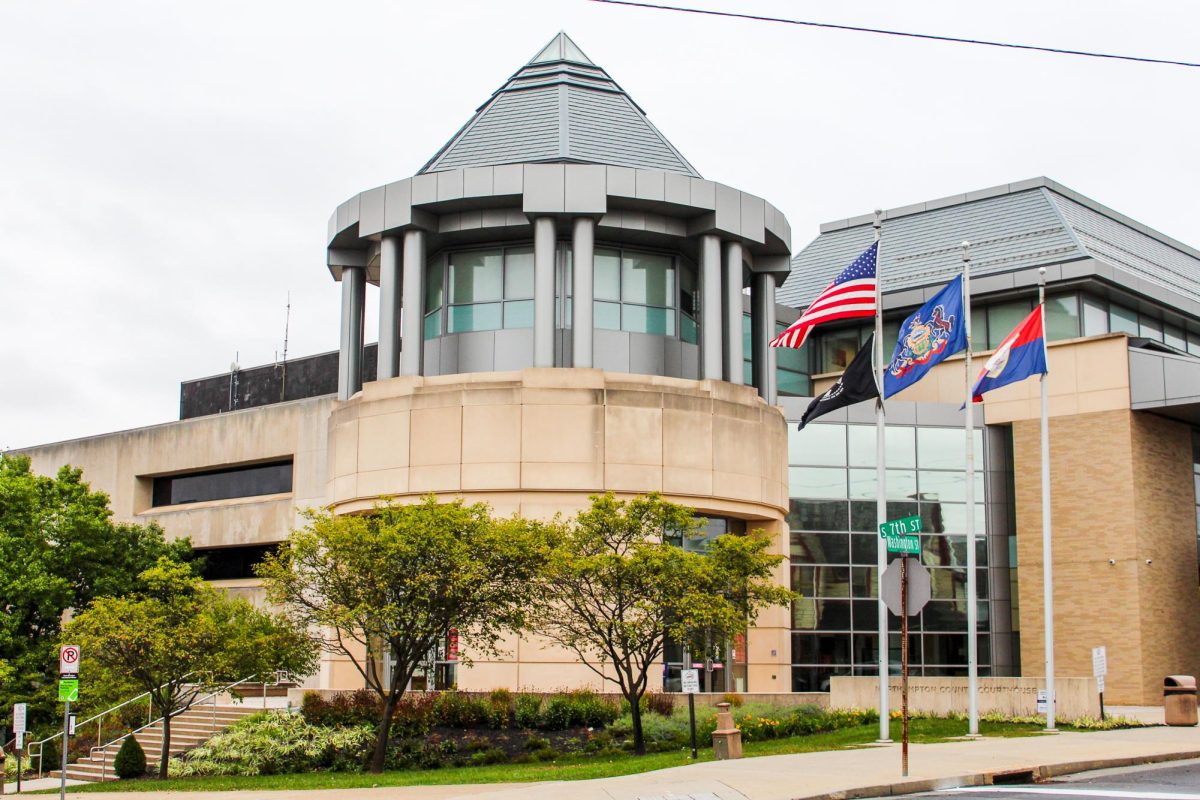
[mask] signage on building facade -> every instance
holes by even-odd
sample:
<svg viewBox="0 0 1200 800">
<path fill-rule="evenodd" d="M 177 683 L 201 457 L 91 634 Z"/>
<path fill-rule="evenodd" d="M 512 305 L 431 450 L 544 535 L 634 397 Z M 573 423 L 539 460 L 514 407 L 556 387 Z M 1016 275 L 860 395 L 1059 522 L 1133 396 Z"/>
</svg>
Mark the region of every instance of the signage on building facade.
<svg viewBox="0 0 1200 800">
<path fill-rule="evenodd" d="M 902 536 L 920 533 L 922 530 L 921 519 L 919 516 L 910 516 L 888 521 L 880 525 L 879 529 L 881 537 L 886 538 Z"/>
<path fill-rule="evenodd" d="M 681 669 L 681 693 L 694 694 L 699 692 L 699 670 L 695 669 Z"/>
</svg>

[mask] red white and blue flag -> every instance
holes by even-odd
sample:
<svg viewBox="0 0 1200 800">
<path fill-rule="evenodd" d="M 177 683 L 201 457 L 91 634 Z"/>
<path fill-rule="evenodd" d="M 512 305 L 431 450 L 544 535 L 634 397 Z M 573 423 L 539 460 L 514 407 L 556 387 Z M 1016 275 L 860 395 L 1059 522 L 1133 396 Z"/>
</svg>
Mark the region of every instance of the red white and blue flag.
<svg viewBox="0 0 1200 800">
<path fill-rule="evenodd" d="M 809 306 L 797 320 L 770 342 L 770 347 L 800 348 L 816 325 L 841 319 L 874 316 L 876 312 L 876 262 L 878 246 L 877 241 L 835 278 Z"/>
<path fill-rule="evenodd" d="M 988 359 L 972 389 L 973 402 L 981 402 L 984 393 L 1000 387 L 1023 380 L 1034 375 L 1048 373 L 1044 324 L 1044 306 L 1039 304 L 1002 342 Z"/>
</svg>

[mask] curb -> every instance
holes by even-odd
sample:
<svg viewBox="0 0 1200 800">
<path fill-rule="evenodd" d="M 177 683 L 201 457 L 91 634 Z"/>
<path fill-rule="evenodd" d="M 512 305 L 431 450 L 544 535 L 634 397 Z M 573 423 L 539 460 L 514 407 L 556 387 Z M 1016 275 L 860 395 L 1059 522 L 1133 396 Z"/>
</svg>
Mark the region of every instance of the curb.
<svg viewBox="0 0 1200 800">
<path fill-rule="evenodd" d="M 1028 767 L 950 777 L 927 779 L 906 779 L 891 783 L 858 787 L 817 794 L 796 796 L 791 800 L 850 800 L 911 794 L 969 786 L 998 785 L 1037 782 L 1064 775 L 1095 770 L 1124 767 L 1200 758 L 1200 749 L 1140 756 L 1111 758 L 1038 765 Z"/>
</svg>

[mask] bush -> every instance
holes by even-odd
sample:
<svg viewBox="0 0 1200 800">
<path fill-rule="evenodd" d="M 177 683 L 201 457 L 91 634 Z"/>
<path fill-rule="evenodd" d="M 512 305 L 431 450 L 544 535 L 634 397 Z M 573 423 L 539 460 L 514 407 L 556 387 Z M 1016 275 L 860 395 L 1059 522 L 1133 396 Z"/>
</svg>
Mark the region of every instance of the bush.
<svg viewBox="0 0 1200 800">
<path fill-rule="evenodd" d="M 674 698 L 667 694 L 651 692 L 646 692 L 642 698 L 642 706 L 649 712 L 658 714 L 661 716 L 672 716 L 674 709 Z"/>
<path fill-rule="evenodd" d="M 173 777 L 200 775 L 244 775 L 277 774 L 323 770 L 336 771 L 357 771 L 362 769 L 370 755 L 375 739 L 375 730 L 370 724 L 344 728 L 330 728 L 309 724 L 302 715 L 277 712 L 270 712 L 247 717 L 180 757 L 171 760 L 169 774 Z"/>
<path fill-rule="evenodd" d="M 727 693 L 722 696 L 722 701 L 730 704 L 731 708 L 740 708 L 744 703 L 744 699 L 741 695 L 734 693 Z"/>
<path fill-rule="evenodd" d="M 337 693 L 327 700 L 319 692 L 307 692 L 302 698 L 301 713 L 308 724 L 330 727 L 347 727 L 366 724 L 377 725 L 382 711 L 382 703 L 378 695 L 366 688 L 355 691 Z"/>
<path fill-rule="evenodd" d="M 604 727 L 612 723 L 618 716 L 618 711 L 615 705 L 590 690 L 577 690 L 553 696 L 546 704 L 539 718 L 539 727 L 548 730 L 565 730 L 575 727 Z"/>
<path fill-rule="evenodd" d="M 537 751 L 551 746 L 551 743 L 549 739 L 541 736 L 533 735 L 528 738 L 524 743 L 523 748 L 528 751 Z"/>
<path fill-rule="evenodd" d="M 470 760 L 471 765 L 476 766 L 505 763 L 509 759 L 504 750 L 497 747 L 490 747 L 488 749 L 476 752 L 471 755 Z"/>
<path fill-rule="evenodd" d="M 447 691 L 438 695 L 433 704 L 433 717 L 436 725 L 453 728 L 470 729 L 482 727 L 490 721 L 492 706 L 488 700 L 474 698 L 456 691 Z"/>
<path fill-rule="evenodd" d="M 113 761 L 113 768 L 119 779 L 129 779 L 144 776 L 147 771 L 146 757 L 142 748 L 139 743 L 133 735 L 129 735 L 124 740 Z"/>
<path fill-rule="evenodd" d="M 538 726 L 541 713 L 542 699 L 540 695 L 532 694 L 521 694 L 516 697 L 514 705 L 514 716 L 516 724 L 521 728 L 532 729 Z"/>
</svg>

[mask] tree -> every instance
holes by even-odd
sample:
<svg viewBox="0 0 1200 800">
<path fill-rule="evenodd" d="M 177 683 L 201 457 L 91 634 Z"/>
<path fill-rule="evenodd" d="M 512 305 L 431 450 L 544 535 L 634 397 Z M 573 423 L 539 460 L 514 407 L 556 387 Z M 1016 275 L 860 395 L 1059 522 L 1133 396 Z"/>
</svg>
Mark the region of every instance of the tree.
<svg viewBox="0 0 1200 800">
<path fill-rule="evenodd" d="M 112 677 L 128 679 L 150 695 L 155 708 L 162 714 L 163 728 L 159 778 L 166 778 L 170 752 L 171 717 L 191 705 L 203 688 L 259 674 L 265 682 L 267 673 L 281 670 L 303 675 L 316 668 L 316 654 L 305 632 L 280 615 L 259 611 L 243 598 L 231 598 L 195 577 L 188 567 L 164 558 L 140 576 L 146 587 L 143 593 L 116 598 L 99 598 L 67 625 L 64 636 L 81 647 L 84 673 L 97 674 L 98 683 Z"/>
<path fill-rule="evenodd" d="M 795 595 L 772 580 L 772 573 L 784 557 L 768 553 L 772 540 L 760 530 L 744 536 L 724 535 L 711 543 L 706 554 L 692 553 L 669 541 L 696 536 L 700 524 L 691 510 L 650 494 L 619 502 L 611 493 L 591 497 L 591 507 L 558 527 L 558 537 L 544 573 L 535 629 L 552 641 L 573 651 L 597 676 L 616 685 L 631 707 L 635 753 L 645 754 L 640 703 L 651 675 L 659 673 L 667 640 L 683 640 L 690 631 L 706 630 L 720 637 L 731 637 L 745 630 L 762 608 L 789 602 Z"/>
<path fill-rule="evenodd" d="M 432 494 L 415 504 L 381 503 L 371 515 L 337 516 L 323 512 L 307 512 L 308 525 L 292 533 L 287 543 L 259 567 L 270 600 L 286 607 L 294 620 L 308 629 L 323 649 L 347 657 L 381 700 L 381 713 L 370 771 L 382 772 L 393 712 L 416 669 L 429 660 L 430 653 L 456 629 L 474 652 L 495 653 L 502 633 L 521 630 L 545 551 L 545 527 L 515 518 L 495 521 L 485 504 L 465 505 L 461 500 L 441 505 Z M 459 657 L 469 664 L 468 652 Z M 391 669 L 381 668 L 387 658 Z"/>
<path fill-rule="evenodd" d="M 129 735 L 124 740 L 113 761 L 113 770 L 121 780 L 145 776 L 147 769 L 147 764 L 144 752 L 134 735 Z"/>
<path fill-rule="evenodd" d="M 143 588 L 138 576 L 164 556 L 181 563 L 193 557 L 187 539 L 167 543 L 159 526 L 113 523 L 108 495 L 91 490 L 78 469 L 63 466 L 53 478 L 32 473 L 29 457 L 0 453 L 0 663 L 8 678 L 0 682 L 0 707 L 29 700 L 32 719 L 45 719 L 54 709 L 53 689 L 57 659 L 55 650 L 65 611 L 84 608 L 96 597 L 122 595 Z"/>
</svg>

